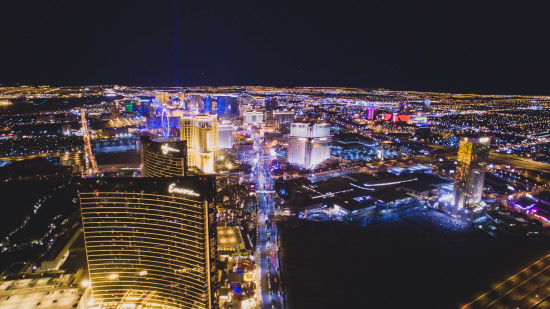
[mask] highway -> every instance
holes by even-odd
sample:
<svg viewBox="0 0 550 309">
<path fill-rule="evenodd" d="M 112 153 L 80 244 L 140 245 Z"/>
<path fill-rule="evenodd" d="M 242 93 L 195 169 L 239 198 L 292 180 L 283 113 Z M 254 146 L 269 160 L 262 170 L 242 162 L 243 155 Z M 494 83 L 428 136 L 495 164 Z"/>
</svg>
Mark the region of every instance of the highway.
<svg viewBox="0 0 550 309">
<path fill-rule="evenodd" d="M 512 168 L 522 169 L 531 171 L 536 172 L 541 172 L 550 173 L 550 164 L 545 163 L 531 160 L 529 159 L 507 154 L 491 151 L 489 155 L 489 162 L 496 165 L 508 165 Z M 442 147 L 437 147 L 432 146 L 432 148 L 439 149 L 443 149 L 447 151 L 440 156 L 450 160 L 456 160 L 457 152 L 458 151 Z"/>
<path fill-rule="evenodd" d="M 256 254 L 259 264 L 260 278 L 261 308 L 278 309 L 283 308 L 281 280 L 279 272 L 278 243 L 277 229 L 276 225 L 272 219 L 275 211 L 275 197 L 273 191 L 273 181 L 270 177 L 268 167 L 269 161 L 269 157 L 264 155 L 264 149 L 259 139 L 255 144 L 258 149 L 254 171 L 258 190 L 257 194 L 258 200 L 258 220 L 257 224 L 258 240 Z"/>
<path fill-rule="evenodd" d="M 550 164 L 535 161 L 524 158 L 502 153 L 491 152 L 489 157 L 489 161 L 494 164 L 509 165 L 514 168 L 517 168 L 539 172 L 550 173 Z"/>
<path fill-rule="evenodd" d="M 518 273 L 508 278 L 504 281 L 496 285 L 490 290 L 469 303 L 461 307 L 461 309 L 494 308 L 494 309 L 515 308 L 523 309 L 530 308 L 535 309 L 550 308 L 550 253 L 546 256 L 530 265 Z"/>
</svg>

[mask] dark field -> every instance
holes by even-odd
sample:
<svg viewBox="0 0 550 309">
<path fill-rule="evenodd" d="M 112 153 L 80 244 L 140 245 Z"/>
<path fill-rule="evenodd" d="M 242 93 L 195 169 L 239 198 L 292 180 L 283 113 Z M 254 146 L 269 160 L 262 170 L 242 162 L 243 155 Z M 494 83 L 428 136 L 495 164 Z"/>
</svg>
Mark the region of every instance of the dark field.
<svg viewBox="0 0 550 309">
<path fill-rule="evenodd" d="M 290 309 L 313 308 L 457 308 L 490 289 L 492 285 L 519 271 L 550 252 L 550 241 L 490 238 L 475 229 L 458 235 L 438 233 L 401 219 L 365 228 L 335 223 L 303 222 L 293 228 L 289 223 L 283 228 L 282 249 L 283 282 Z"/>
</svg>

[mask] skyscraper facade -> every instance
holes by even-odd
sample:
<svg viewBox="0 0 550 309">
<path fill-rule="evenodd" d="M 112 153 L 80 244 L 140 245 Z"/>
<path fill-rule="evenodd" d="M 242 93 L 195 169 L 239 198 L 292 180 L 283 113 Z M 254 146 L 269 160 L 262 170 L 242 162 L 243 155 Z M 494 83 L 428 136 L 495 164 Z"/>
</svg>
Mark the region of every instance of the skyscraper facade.
<svg viewBox="0 0 550 309">
<path fill-rule="evenodd" d="M 490 137 L 463 137 L 460 141 L 457 162 L 458 160 L 455 176 L 454 192 L 455 194 L 455 207 L 458 211 L 464 208 L 470 208 L 477 205 L 481 202 L 483 187 L 485 176 L 485 168 L 488 160 L 490 141 Z"/>
<path fill-rule="evenodd" d="M 213 114 L 215 109 L 214 105 L 215 105 L 213 98 L 209 96 L 205 96 L 207 97 L 204 97 L 204 108 L 202 111 L 203 114 Z"/>
<path fill-rule="evenodd" d="M 204 173 L 214 173 L 214 163 L 219 146 L 218 143 L 218 127 L 217 116 L 200 115 L 193 117 L 182 117 L 180 127 L 181 132 L 180 136 L 182 141 L 186 140 L 187 146 L 188 166 L 197 168 Z"/>
<path fill-rule="evenodd" d="M 217 96 L 216 101 L 217 99 L 217 112 L 218 116 L 225 118 L 230 118 L 237 117 L 238 115 L 238 106 L 237 97 L 235 96 Z"/>
<path fill-rule="evenodd" d="M 318 164 L 325 160 L 330 158 L 330 143 L 331 139 L 330 132 L 330 124 L 304 123 L 292 123 L 289 139 L 288 154 L 288 163 L 295 164 L 310 169 L 314 168 Z"/>
<path fill-rule="evenodd" d="M 187 145 L 185 140 L 181 141 L 173 138 L 157 139 L 152 140 L 148 135 L 140 138 L 141 147 L 142 177 L 160 177 L 183 176 L 187 176 Z"/>
<path fill-rule="evenodd" d="M 90 276 L 93 308 L 217 308 L 218 298 L 215 208 L 214 204 L 215 180 L 210 176 L 190 177 L 81 179 L 78 184 L 88 265 Z"/>
<path fill-rule="evenodd" d="M 219 148 L 222 149 L 228 149 L 233 147 L 233 126 L 231 125 L 218 125 L 218 132 Z"/>
</svg>

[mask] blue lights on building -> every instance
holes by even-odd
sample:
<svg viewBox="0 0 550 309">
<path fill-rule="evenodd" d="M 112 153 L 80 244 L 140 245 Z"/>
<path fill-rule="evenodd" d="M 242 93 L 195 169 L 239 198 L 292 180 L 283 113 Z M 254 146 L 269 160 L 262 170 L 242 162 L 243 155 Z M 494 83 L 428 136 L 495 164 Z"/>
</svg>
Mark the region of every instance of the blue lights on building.
<svg viewBox="0 0 550 309">
<path fill-rule="evenodd" d="M 147 130 L 152 130 L 163 129 L 163 121 L 161 117 L 148 117 L 146 120 L 146 126 Z M 179 128 L 180 126 L 180 118 L 178 117 L 167 117 L 167 125 L 165 122 L 164 125 L 165 127 L 172 128 L 174 127 Z"/>
<path fill-rule="evenodd" d="M 202 114 L 213 114 L 212 98 L 208 96 L 207 95 L 204 99 L 204 109 L 202 112 Z"/>
<path fill-rule="evenodd" d="M 134 106 L 134 111 L 138 111 L 141 114 L 148 114 L 149 112 L 149 108 L 150 104 L 152 104 L 154 100 L 154 97 L 152 96 L 138 96 L 139 102 L 139 104 L 135 105 Z"/>
<path fill-rule="evenodd" d="M 217 97 L 217 102 L 218 114 L 222 114 L 227 113 L 231 110 L 229 110 L 230 106 L 229 98 L 227 97 L 219 96 L 221 97 Z"/>
</svg>

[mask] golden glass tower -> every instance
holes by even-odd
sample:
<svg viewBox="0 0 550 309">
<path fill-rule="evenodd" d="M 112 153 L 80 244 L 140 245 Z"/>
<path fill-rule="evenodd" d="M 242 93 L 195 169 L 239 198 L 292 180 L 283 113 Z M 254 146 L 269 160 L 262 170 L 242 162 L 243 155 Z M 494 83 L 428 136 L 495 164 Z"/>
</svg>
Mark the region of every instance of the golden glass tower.
<svg viewBox="0 0 550 309">
<path fill-rule="evenodd" d="M 192 117 L 182 117 L 180 121 L 181 139 L 187 142 L 188 167 L 195 167 L 207 174 L 214 173 L 214 163 L 218 149 L 218 127 L 217 116 L 203 115 Z"/>
<path fill-rule="evenodd" d="M 464 208 L 470 208 L 477 205 L 481 202 L 485 173 L 485 168 L 488 160 L 490 141 L 490 137 L 478 137 L 474 138 L 468 137 L 463 137 L 460 141 L 457 162 L 458 160 L 455 176 L 454 192 L 455 194 L 455 209 L 460 210 Z"/>
<path fill-rule="evenodd" d="M 78 182 L 86 251 L 91 282 L 92 308 L 217 308 L 217 248 L 214 200 L 215 181 L 212 176 L 192 177 L 85 179 Z"/>
</svg>

